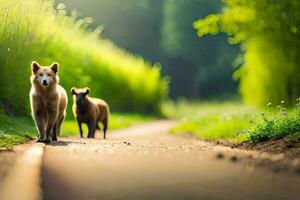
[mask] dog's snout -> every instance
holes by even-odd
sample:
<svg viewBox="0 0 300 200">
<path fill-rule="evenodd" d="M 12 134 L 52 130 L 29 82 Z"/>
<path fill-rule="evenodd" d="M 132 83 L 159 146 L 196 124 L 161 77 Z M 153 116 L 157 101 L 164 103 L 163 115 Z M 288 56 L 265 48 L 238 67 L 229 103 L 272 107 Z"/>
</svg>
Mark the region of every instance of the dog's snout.
<svg viewBox="0 0 300 200">
<path fill-rule="evenodd" d="M 46 86 L 47 84 L 48 86 L 48 84 L 47 80 L 43 80 L 42 83 L 42 84 Z"/>
</svg>

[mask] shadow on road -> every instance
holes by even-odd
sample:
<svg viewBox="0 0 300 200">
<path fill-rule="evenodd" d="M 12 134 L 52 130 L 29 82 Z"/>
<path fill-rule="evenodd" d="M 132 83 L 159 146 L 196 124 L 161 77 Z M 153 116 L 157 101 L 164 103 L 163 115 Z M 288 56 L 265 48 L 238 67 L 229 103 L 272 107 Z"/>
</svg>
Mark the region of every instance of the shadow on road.
<svg viewBox="0 0 300 200">
<path fill-rule="evenodd" d="M 75 141 L 59 141 L 57 142 L 53 142 L 49 144 L 46 145 L 49 146 L 59 146 L 57 147 L 62 146 L 66 146 L 76 144 L 80 145 L 81 144 L 85 144 L 85 142 Z"/>
</svg>

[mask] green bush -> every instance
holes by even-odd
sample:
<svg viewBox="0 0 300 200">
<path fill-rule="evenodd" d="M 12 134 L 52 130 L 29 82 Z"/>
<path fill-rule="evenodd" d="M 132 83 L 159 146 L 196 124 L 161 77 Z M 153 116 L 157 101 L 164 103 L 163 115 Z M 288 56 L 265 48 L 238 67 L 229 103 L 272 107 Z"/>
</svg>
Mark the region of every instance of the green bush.
<svg viewBox="0 0 300 200">
<path fill-rule="evenodd" d="M 61 83 L 67 91 L 73 86 L 80 87 L 89 86 L 92 90 L 91 95 L 102 98 L 108 101 L 113 111 L 159 112 L 161 102 L 167 94 L 168 88 L 167 81 L 161 77 L 159 64 L 152 66 L 142 58 L 131 54 L 115 46 L 111 41 L 98 39 L 102 29 L 97 27 L 94 31 L 89 26 L 92 21 L 91 18 L 78 19 L 75 11 L 68 17 L 63 4 L 58 4 L 57 9 L 54 9 L 54 2 L 50 0 L 9 0 L 5 1 L 0 1 L 0 72 L 1 76 L 0 83 L 0 103 L 6 112 L 14 114 L 29 114 L 29 99 L 28 95 L 30 86 L 29 77 L 31 73 L 30 68 L 30 64 L 33 59 L 44 65 L 49 65 L 55 61 L 61 65 L 60 76 Z M 69 91 L 69 101 L 72 102 L 71 97 Z M 70 105 L 68 111 L 70 115 Z"/>
</svg>

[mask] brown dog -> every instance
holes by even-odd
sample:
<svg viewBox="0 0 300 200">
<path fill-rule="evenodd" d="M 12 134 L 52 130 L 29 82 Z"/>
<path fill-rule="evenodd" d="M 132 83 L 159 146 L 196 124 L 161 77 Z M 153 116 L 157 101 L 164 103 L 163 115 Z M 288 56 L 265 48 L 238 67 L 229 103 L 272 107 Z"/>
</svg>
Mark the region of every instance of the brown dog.
<svg viewBox="0 0 300 200">
<path fill-rule="evenodd" d="M 101 121 L 103 125 L 104 137 L 105 140 L 106 136 L 106 132 L 108 124 L 109 112 L 109 106 L 104 100 L 90 97 L 88 95 L 91 89 L 87 88 L 76 89 L 78 88 L 72 87 L 71 91 L 73 95 L 73 106 L 72 108 L 74 116 L 77 121 L 79 128 L 81 138 L 83 137 L 82 128 L 82 123 L 86 123 L 88 127 L 88 138 L 94 138 L 96 129 L 100 129 L 97 122 Z"/>
<path fill-rule="evenodd" d="M 33 61 L 31 66 L 32 68 L 31 82 L 30 99 L 32 114 L 34 120 L 38 130 L 39 134 L 38 142 L 51 143 L 50 137 L 52 133 L 52 141 L 57 141 L 57 135 L 59 135 L 60 127 L 65 117 L 66 113 L 67 100 L 67 96 L 66 92 L 63 87 L 58 84 L 59 80 L 58 74 L 59 66 L 57 63 L 53 63 L 51 66 L 41 67 L 37 62 Z"/>
</svg>

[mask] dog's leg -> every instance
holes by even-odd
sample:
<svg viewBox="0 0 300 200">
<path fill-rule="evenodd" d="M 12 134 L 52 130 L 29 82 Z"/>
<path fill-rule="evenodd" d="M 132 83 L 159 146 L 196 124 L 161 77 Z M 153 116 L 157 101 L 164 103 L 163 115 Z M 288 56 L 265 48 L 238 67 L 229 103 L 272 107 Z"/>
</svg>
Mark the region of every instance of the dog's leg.
<svg viewBox="0 0 300 200">
<path fill-rule="evenodd" d="M 55 124 L 57 120 L 58 114 L 58 108 L 54 108 L 48 107 L 48 119 L 46 129 L 46 136 L 44 140 L 42 141 L 45 143 L 51 143 L 51 137 L 50 139 L 51 133 L 53 130 Z"/>
<path fill-rule="evenodd" d="M 39 132 L 39 136 L 37 140 L 37 142 L 42 142 L 44 140 L 45 136 L 45 123 L 44 119 L 37 119 L 36 118 L 35 123 L 37 127 Z"/>
<path fill-rule="evenodd" d="M 37 142 L 42 142 L 44 140 L 45 136 L 45 129 L 46 119 L 46 115 L 45 117 L 46 113 L 45 110 L 43 110 L 41 106 L 36 106 L 36 108 L 33 108 L 33 116 L 36 126 L 38 130 L 39 134 Z"/>
<path fill-rule="evenodd" d="M 52 132 L 52 141 L 57 141 L 58 127 L 58 121 L 54 124 Z"/>
<path fill-rule="evenodd" d="M 106 138 L 106 132 L 108 125 L 108 120 L 107 119 L 103 119 L 102 122 L 103 126 L 104 138 L 105 140 Z"/>
<path fill-rule="evenodd" d="M 61 136 L 60 135 L 61 126 L 65 118 L 64 114 L 58 121 L 57 132 L 57 136 Z"/>
<path fill-rule="evenodd" d="M 91 121 L 88 123 L 88 127 L 89 131 L 88 134 L 88 138 L 94 138 L 96 129 L 96 122 L 95 121 Z"/>
<path fill-rule="evenodd" d="M 77 123 L 79 128 L 80 133 L 80 137 L 83 138 L 82 124 L 82 122 L 77 119 Z"/>
</svg>

